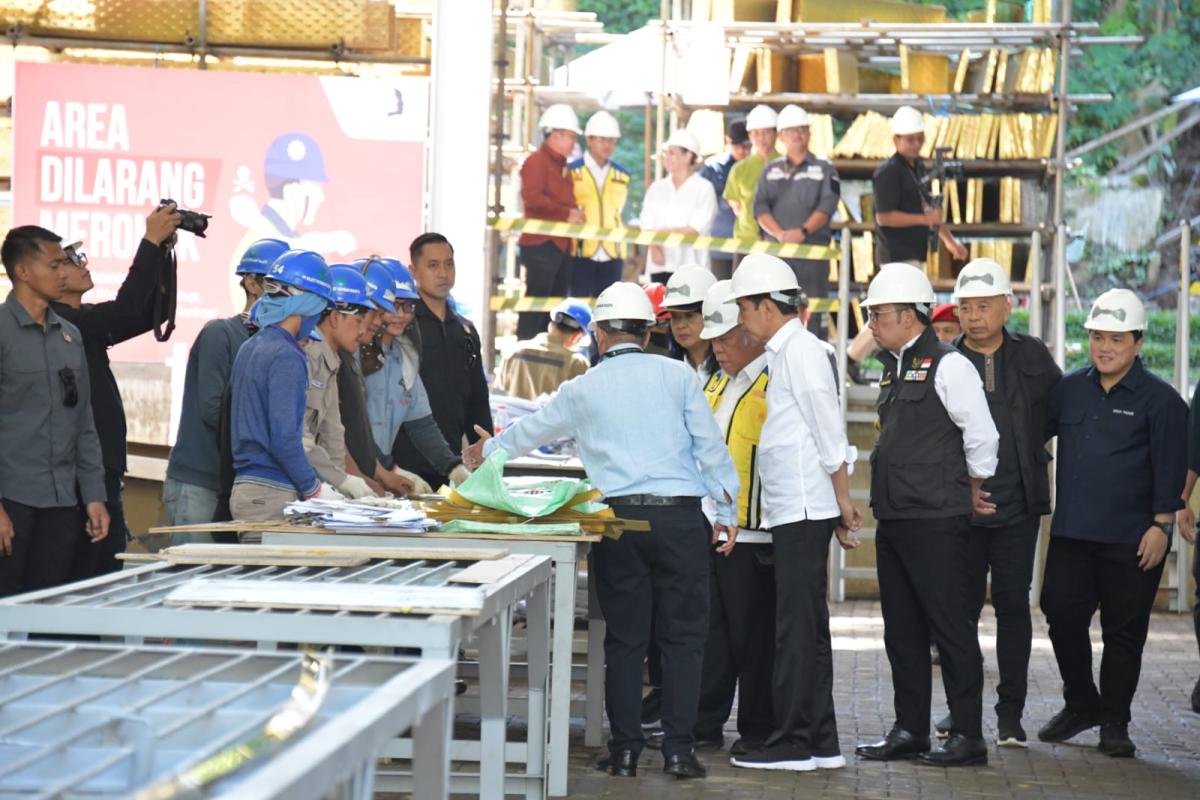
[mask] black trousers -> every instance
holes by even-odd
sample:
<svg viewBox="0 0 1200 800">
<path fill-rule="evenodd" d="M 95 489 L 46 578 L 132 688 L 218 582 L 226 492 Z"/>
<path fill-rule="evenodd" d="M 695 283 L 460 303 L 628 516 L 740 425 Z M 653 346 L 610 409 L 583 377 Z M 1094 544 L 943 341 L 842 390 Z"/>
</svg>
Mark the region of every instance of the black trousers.
<svg viewBox="0 0 1200 800">
<path fill-rule="evenodd" d="M 1198 647 L 1200 647 L 1200 545 L 1193 545 L 1193 567 L 1192 572 L 1196 587 L 1195 598 L 1193 608 L 1193 617 L 1195 633 Z"/>
<path fill-rule="evenodd" d="M 610 752 L 628 749 L 640 753 L 645 743 L 640 723 L 643 660 L 649 642 L 651 613 L 655 621 L 655 637 L 662 654 L 663 678 L 662 722 L 664 730 L 663 753 L 667 756 L 691 753 L 698 705 L 708 612 L 710 528 L 698 505 L 693 507 L 613 506 L 617 516 L 650 521 L 651 532 L 625 535 L 618 540 L 604 539 L 595 546 L 596 588 L 606 623 L 605 651 L 606 661 L 606 709 L 610 724 Z"/>
<path fill-rule="evenodd" d="M 572 256 L 560 249 L 552 242 L 544 242 L 538 245 L 519 247 L 518 260 L 524 268 L 525 297 L 566 297 L 570 285 Z M 521 312 L 518 317 L 517 336 L 518 340 L 527 340 L 546 330 L 549 320 L 549 314 L 544 312 Z"/>
<path fill-rule="evenodd" d="M 110 525 L 107 537 L 97 544 L 86 543 L 86 547 L 91 551 L 91 568 L 86 575 L 80 577 L 108 574 L 122 569 L 124 563 L 116 557 L 124 552 L 131 535 L 125 517 L 123 502 L 123 475 L 116 470 L 106 469 L 105 474 L 107 494 L 107 507 L 110 518 Z"/>
<path fill-rule="evenodd" d="M 1105 723 L 1129 723 L 1131 705 L 1139 681 L 1143 650 L 1147 636 L 1150 616 L 1165 562 L 1145 573 L 1138 567 L 1137 543 L 1114 544 L 1053 537 L 1049 546 L 1040 604 L 1049 626 L 1049 634 L 1064 684 L 1063 693 L 1067 709 L 1082 712 L 1100 712 Z M 1098 692 L 1092 675 L 1092 650 L 1088 627 L 1099 608 L 1103 645 Z"/>
<path fill-rule="evenodd" d="M 88 544 L 85 528 L 86 517 L 79 506 L 39 508 L 4 499 L 3 507 L 15 527 L 11 555 L 0 556 L 0 596 L 7 596 L 57 586 L 67 582 L 78 567 L 80 556 Z"/>
<path fill-rule="evenodd" d="M 830 542 L 836 519 L 797 522 L 773 528 L 776 586 L 776 638 L 773 684 L 775 728 L 767 744 L 783 743 L 807 748 L 813 755 L 831 757 L 840 754 L 834 706 L 832 650 L 827 599 L 827 567 Z"/>
<path fill-rule="evenodd" d="M 829 294 L 829 261 L 806 259 L 785 259 L 786 263 L 790 266 L 795 274 L 800 285 L 809 298 L 826 298 Z M 813 313 L 807 327 L 814 335 L 823 340 L 827 340 L 828 336 L 825 313 Z"/>
<path fill-rule="evenodd" d="M 731 279 L 734 267 L 734 254 L 724 255 L 726 254 L 718 255 L 714 253 L 710 253 L 710 269 L 714 276 L 719 280 L 726 280 Z"/>
<path fill-rule="evenodd" d="M 919 737 L 929 735 L 932 682 L 930 648 L 931 635 L 940 652 L 942 674 L 955 730 L 975 739 L 982 736 L 982 700 L 983 682 L 982 657 L 971 612 L 965 601 L 969 525 L 966 516 L 937 519 L 878 520 L 876 535 L 877 567 L 884 624 L 885 647 L 891 667 L 897 725 Z"/>
<path fill-rule="evenodd" d="M 621 280 L 624 264 L 623 260 L 595 261 L 591 259 L 575 257 L 572 261 L 570 272 L 570 296 L 581 298 L 594 298 L 611 285 Z"/>
<path fill-rule="evenodd" d="M 736 690 L 738 701 L 737 730 L 743 739 L 764 742 L 773 730 L 772 701 L 772 679 L 775 644 L 776 585 L 773 546 L 766 543 L 738 543 L 728 556 L 712 553 L 710 567 L 709 592 L 710 600 L 708 638 L 705 646 L 698 716 L 695 731 L 697 738 L 721 739 L 724 726 L 730 717 Z"/>
<path fill-rule="evenodd" d="M 1029 599 L 1035 553 L 1040 525 L 1040 517 L 1029 517 L 1001 527 L 971 526 L 968 544 L 968 601 L 974 623 L 978 623 L 987 592 L 987 575 L 991 571 L 991 600 L 997 619 L 997 658 L 999 670 L 998 701 L 995 708 L 999 718 L 1017 720 L 1021 718 L 1026 702 L 1028 665 L 1031 651 L 1032 633 Z"/>
</svg>

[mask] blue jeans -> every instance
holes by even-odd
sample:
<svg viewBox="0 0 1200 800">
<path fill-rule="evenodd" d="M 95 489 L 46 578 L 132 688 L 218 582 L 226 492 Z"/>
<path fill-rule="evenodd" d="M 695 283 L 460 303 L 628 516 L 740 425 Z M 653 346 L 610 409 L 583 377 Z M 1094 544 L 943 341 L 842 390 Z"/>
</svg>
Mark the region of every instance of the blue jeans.
<svg viewBox="0 0 1200 800">
<path fill-rule="evenodd" d="M 163 494 L 163 501 L 169 525 L 191 525 L 212 522 L 216 512 L 218 497 L 217 491 L 193 484 L 185 483 L 169 477 L 164 481 Z M 178 533 L 173 536 L 171 544 L 198 543 L 214 543 L 210 533 Z"/>
</svg>

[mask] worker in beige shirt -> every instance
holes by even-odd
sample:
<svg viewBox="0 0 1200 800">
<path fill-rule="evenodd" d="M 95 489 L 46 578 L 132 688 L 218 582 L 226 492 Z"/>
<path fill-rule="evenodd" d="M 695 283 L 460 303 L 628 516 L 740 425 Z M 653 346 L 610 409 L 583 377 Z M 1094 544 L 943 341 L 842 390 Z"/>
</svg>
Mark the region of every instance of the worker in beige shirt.
<svg viewBox="0 0 1200 800">
<path fill-rule="evenodd" d="M 588 359 L 573 350 L 587 335 L 587 328 L 591 321 L 591 312 L 586 303 L 569 297 L 553 309 L 547 330 L 530 340 L 519 342 L 503 359 L 495 381 L 496 387 L 511 396 L 532 400 L 542 395 L 556 391 L 561 384 L 584 373 L 588 367 Z"/>
<path fill-rule="evenodd" d="M 340 410 L 337 377 L 341 362 L 338 350 L 351 351 L 356 349 L 366 315 L 373 309 L 369 298 L 366 279 L 353 267 L 336 266 L 329 269 L 334 303 L 321 317 L 314 335 L 305 348 L 309 375 L 303 430 L 303 446 L 309 462 L 321 480 L 336 488 L 342 494 L 352 499 L 375 494 L 372 488 L 361 475 L 348 474 L 345 447 L 345 433 Z"/>
</svg>

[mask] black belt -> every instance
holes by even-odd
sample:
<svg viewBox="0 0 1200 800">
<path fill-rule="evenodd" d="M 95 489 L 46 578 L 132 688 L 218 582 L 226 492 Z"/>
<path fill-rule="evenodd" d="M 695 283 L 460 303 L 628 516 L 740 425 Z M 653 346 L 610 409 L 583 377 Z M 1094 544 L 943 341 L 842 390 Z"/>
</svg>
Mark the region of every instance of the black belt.
<svg viewBox="0 0 1200 800">
<path fill-rule="evenodd" d="M 603 498 L 603 502 L 609 505 L 636 506 L 700 507 L 702 498 L 686 496 L 664 496 L 645 494 L 636 494 L 623 496 Z"/>
</svg>

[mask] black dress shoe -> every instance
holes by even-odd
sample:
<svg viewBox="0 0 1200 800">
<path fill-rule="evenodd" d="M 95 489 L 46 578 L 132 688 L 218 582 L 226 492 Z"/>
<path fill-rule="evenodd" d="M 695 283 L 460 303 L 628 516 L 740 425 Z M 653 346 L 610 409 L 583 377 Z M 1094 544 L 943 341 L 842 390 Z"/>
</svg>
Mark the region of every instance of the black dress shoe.
<svg viewBox="0 0 1200 800">
<path fill-rule="evenodd" d="M 1077 734 L 1095 727 L 1100 723 L 1099 715 L 1094 712 L 1076 712 L 1065 708 L 1053 716 L 1038 732 L 1038 739 L 1045 742 L 1061 742 L 1069 740 Z"/>
<path fill-rule="evenodd" d="M 981 765 L 986 765 L 988 761 L 988 752 L 986 742 L 982 737 L 976 738 L 970 738 L 959 732 L 954 732 L 939 750 L 918 755 L 918 760 L 922 763 L 935 766 L 946 767 Z"/>
<path fill-rule="evenodd" d="M 1132 758 L 1137 750 L 1128 735 L 1126 724 L 1108 723 L 1101 726 L 1100 733 L 1099 751 L 1111 757 Z"/>
<path fill-rule="evenodd" d="M 1200 714 L 1200 679 L 1199 677 L 1192 691 L 1190 700 L 1192 709 L 1194 712 Z"/>
<path fill-rule="evenodd" d="M 633 750 L 624 749 L 602 758 L 595 763 L 597 769 L 616 777 L 636 777 L 638 756 Z"/>
<path fill-rule="evenodd" d="M 708 775 L 706 769 L 698 760 L 694 752 L 684 754 L 668 756 L 664 759 L 664 766 L 663 771 L 680 779 L 704 778 Z"/>
<path fill-rule="evenodd" d="M 694 747 L 695 751 L 718 751 L 724 748 L 725 740 L 723 735 L 714 736 L 694 737 Z"/>
<path fill-rule="evenodd" d="M 914 758 L 930 750 L 930 742 L 928 737 L 918 737 L 896 726 L 888 734 L 884 740 L 868 745 L 859 745 L 855 751 L 858 756 L 867 760 L 886 761 L 908 759 Z"/>
</svg>

